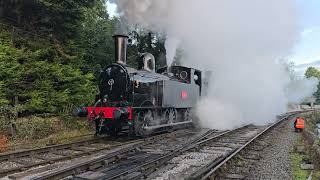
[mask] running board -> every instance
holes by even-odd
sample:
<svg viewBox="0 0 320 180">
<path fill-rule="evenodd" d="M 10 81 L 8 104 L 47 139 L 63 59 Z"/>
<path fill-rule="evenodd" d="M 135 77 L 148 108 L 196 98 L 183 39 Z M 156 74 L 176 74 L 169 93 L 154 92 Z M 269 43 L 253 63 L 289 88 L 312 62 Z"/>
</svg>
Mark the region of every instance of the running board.
<svg viewBox="0 0 320 180">
<path fill-rule="evenodd" d="M 156 129 L 170 126 L 173 126 L 185 124 L 191 123 L 194 121 L 190 120 L 192 121 L 177 122 L 177 123 L 166 124 L 154 126 L 151 126 L 143 127 L 143 129 L 148 130 Z"/>
</svg>

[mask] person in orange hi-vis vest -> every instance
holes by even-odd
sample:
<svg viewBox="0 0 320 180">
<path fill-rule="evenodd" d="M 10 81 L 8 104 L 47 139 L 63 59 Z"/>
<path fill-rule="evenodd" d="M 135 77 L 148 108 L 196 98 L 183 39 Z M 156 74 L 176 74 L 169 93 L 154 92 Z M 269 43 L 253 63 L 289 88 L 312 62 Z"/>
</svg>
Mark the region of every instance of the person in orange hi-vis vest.
<svg viewBox="0 0 320 180">
<path fill-rule="evenodd" d="M 297 117 L 294 123 L 294 127 L 296 132 L 301 132 L 304 128 L 305 124 L 305 120 L 303 118 L 299 117 Z"/>
</svg>

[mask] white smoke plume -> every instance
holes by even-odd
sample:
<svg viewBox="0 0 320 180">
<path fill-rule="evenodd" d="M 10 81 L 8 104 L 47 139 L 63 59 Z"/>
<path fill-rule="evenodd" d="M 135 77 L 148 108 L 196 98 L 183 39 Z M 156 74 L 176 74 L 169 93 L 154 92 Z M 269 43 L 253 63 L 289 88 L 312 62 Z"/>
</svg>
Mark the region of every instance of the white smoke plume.
<svg viewBox="0 0 320 180">
<path fill-rule="evenodd" d="M 294 103 L 296 104 L 300 103 L 306 99 L 304 98 L 309 98 L 311 94 L 312 94 L 317 91 L 317 86 L 319 82 L 320 81 L 316 78 L 312 77 L 313 78 L 303 79 L 296 79 L 291 81 L 287 87 L 288 92 L 287 93 L 288 98 L 290 101 L 290 103 Z"/>
<path fill-rule="evenodd" d="M 203 127 L 223 129 L 231 128 L 246 123 L 263 124 L 274 120 L 275 115 L 285 112 L 290 99 L 299 101 L 305 96 L 309 96 L 315 91 L 314 82 L 301 97 L 297 98 L 299 93 L 290 93 L 291 90 L 287 88 L 290 83 L 290 78 L 284 67 L 276 60 L 290 55 L 293 45 L 299 40 L 300 30 L 297 24 L 297 14 L 294 1 L 290 0 L 245 0 L 241 1 L 229 0 L 113 0 L 118 6 L 118 10 L 121 18 L 130 24 L 137 24 L 151 30 L 167 34 L 167 40 L 166 44 L 170 66 L 176 47 L 183 48 L 185 58 L 181 61 L 184 65 L 213 71 L 207 98 L 198 103 L 197 112 Z"/>
<path fill-rule="evenodd" d="M 166 42 L 165 40 L 166 55 L 167 63 L 169 66 L 173 64 L 172 63 L 176 54 L 176 51 L 179 46 L 180 41 L 178 40 L 180 39 L 176 39 L 173 37 L 171 37 L 167 35 Z"/>
</svg>

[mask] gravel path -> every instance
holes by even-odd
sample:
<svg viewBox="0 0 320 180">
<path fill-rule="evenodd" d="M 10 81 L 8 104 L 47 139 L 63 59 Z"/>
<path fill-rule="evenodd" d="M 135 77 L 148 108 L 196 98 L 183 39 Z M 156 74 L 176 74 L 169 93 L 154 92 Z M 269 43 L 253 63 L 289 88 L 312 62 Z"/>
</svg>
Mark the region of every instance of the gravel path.
<svg viewBox="0 0 320 180">
<path fill-rule="evenodd" d="M 278 127 L 262 139 L 262 141 L 269 145 L 263 149 L 260 154 L 261 158 L 250 170 L 249 175 L 247 179 L 281 179 L 288 180 L 292 179 L 291 165 L 290 156 L 290 152 L 293 148 L 294 142 L 298 135 L 298 134 L 294 132 L 293 126 L 294 118 L 289 121 Z"/>
</svg>

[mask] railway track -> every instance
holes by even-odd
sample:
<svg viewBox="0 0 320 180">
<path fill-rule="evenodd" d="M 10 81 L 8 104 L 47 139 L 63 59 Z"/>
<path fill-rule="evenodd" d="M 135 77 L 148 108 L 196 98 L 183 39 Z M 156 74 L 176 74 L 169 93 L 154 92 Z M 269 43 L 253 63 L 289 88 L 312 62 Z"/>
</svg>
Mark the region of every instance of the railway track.
<svg viewBox="0 0 320 180">
<path fill-rule="evenodd" d="M 73 177 L 77 179 L 136 179 L 148 177 L 149 179 L 156 178 L 155 174 L 164 167 L 169 165 L 171 160 L 176 157 L 182 156 L 192 152 L 202 151 L 212 155 L 206 158 L 209 162 L 201 164 L 195 172 L 189 171 L 184 176 L 193 179 L 205 179 L 210 176 L 239 152 L 261 135 L 290 116 L 299 112 L 291 112 L 293 113 L 283 115 L 280 120 L 275 123 L 268 126 L 245 126 L 234 130 L 224 131 L 217 131 L 211 130 L 206 132 L 195 138 L 190 139 L 184 142 L 180 142 L 176 140 L 169 140 L 174 139 L 180 136 L 186 136 L 187 132 L 182 130 L 166 134 L 163 134 L 140 140 L 132 141 L 124 143 L 120 143 L 111 147 L 105 147 L 110 149 L 114 148 L 114 151 L 89 159 L 77 162 L 72 165 L 51 170 L 47 172 L 28 177 L 28 179 L 59 179 L 67 177 Z M 65 148 L 59 147 L 62 152 L 69 148 L 78 149 L 76 145 L 67 145 Z M 23 167 L 19 167 L 19 170 L 4 172 L 1 175 L 9 174 L 25 170 Z M 83 154 L 94 154 L 87 150 L 82 152 Z M 55 161 L 45 160 L 47 164 L 57 162 Z M 38 153 L 30 153 L 27 156 L 31 157 Z M 72 156 L 60 159 L 60 160 L 72 158 Z M 97 148 L 94 152 L 101 151 Z M 40 153 L 46 150 L 39 150 Z M 0 160 L 4 159 L 0 155 Z M 167 174 L 170 171 L 165 170 Z M 78 146 L 82 146 L 80 142 Z M 88 144 L 95 144 L 93 142 Z M 50 147 L 54 149 L 56 147 Z"/>
<path fill-rule="evenodd" d="M 11 145 L 7 147 L 5 152 L 18 151 L 20 151 L 22 149 L 31 149 L 36 148 L 34 142 L 26 142 L 22 143 L 18 143 L 13 145 Z M 85 139 L 91 139 L 94 135 L 94 133 L 90 133 L 88 134 L 80 135 L 67 138 L 68 139 L 61 139 L 61 141 L 67 140 L 69 142 L 74 142 L 79 141 Z M 45 145 L 47 146 L 56 145 L 59 143 L 49 143 Z M 64 142 L 62 142 L 58 144 L 62 144 Z M 40 148 L 39 146 L 36 147 Z M 43 147 L 42 145 L 41 147 Z"/>
<path fill-rule="evenodd" d="M 107 163 L 110 163 L 122 157 L 124 154 L 132 152 L 142 147 L 155 143 L 159 141 L 165 141 L 169 138 L 174 139 L 178 137 L 184 137 L 189 135 L 194 136 L 198 133 L 196 132 L 185 129 L 182 130 L 178 130 L 170 133 L 165 133 L 142 139 L 128 141 L 119 143 L 115 145 L 114 143 L 109 147 L 107 151 L 97 150 L 100 153 L 90 153 L 93 155 L 80 158 L 73 157 L 74 159 L 71 166 L 59 168 L 60 165 L 56 166 L 56 161 L 50 163 L 55 163 L 53 169 L 49 168 L 45 168 L 40 171 L 41 176 L 36 168 L 35 173 L 31 168 L 30 172 L 22 170 L 25 172 L 14 174 L 10 173 L 8 177 L 10 179 L 60 179 L 67 176 L 77 174 L 80 172 L 88 170 L 97 168 L 103 166 Z M 88 144 L 89 147 L 93 144 Z M 65 152 L 65 150 L 62 151 Z"/>
<path fill-rule="evenodd" d="M 104 137 L 99 138 L 95 138 L 69 143 L 48 146 L 40 148 L 18 151 L 3 153 L 0 154 L 0 178 L 10 174 L 18 172 L 25 171 L 31 168 L 42 165 L 51 164 L 61 161 L 73 159 L 75 158 L 93 154 L 100 151 L 113 148 L 119 146 L 124 145 L 130 143 L 139 142 L 142 140 L 129 141 L 125 138 L 118 140 L 116 140 L 110 137 Z"/>
<path fill-rule="evenodd" d="M 239 145 L 238 147 L 226 152 L 218 158 L 212 161 L 206 166 L 202 167 L 198 171 L 193 173 L 189 178 L 188 176 L 188 180 L 194 180 L 198 179 L 205 180 L 211 178 L 219 169 L 225 165 L 235 157 L 242 151 L 260 137 L 264 134 L 268 132 L 279 124 L 285 120 L 287 120 L 289 116 L 287 116 L 272 124 L 260 130 L 258 133 L 242 142 L 235 141 L 231 143 L 238 143 Z"/>
<path fill-rule="evenodd" d="M 121 146 L 118 148 L 114 148 L 111 152 L 107 153 L 87 159 L 79 161 L 67 166 L 54 169 L 41 173 L 25 176 L 23 175 L 11 176 L 8 177 L 14 179 L 20 178 L 33 179 L 61 179 L 65 177 L 72 176 L 76 177 L 76 175 L 85 172 L 89 173 L 94 170 L 97 170 L 110 167 L 121 161 L 122 162 L 126 157 L 130 161 L 135 161 L 135 159 L 143 158 L 143 154 L 139 154 L 136 152 L 142 152 L 146 153 L 145 155 L 150 153 L 155 154 L 159 153 L 161 154 L 165 154 L 171 151 L 167 146 L 169 141 L 171 142 L 171 146 L 181 146 L 179 144 L 183 144 L 186 142 L 180 142 L 188 139 L 185 137 L 189 137 L 189 139 L 200 139 L 199 134 L 200 133 L 202 138 L 211 136 L 217 132 L 213 130 L 208 130 L 200 132 L 196 132 L 188 130 L 180 130 L 169 133 L 162 134 L 143 139 L 141 141 L 129 144 L 125 146 Z M 163 146 L 161 149 L 159 146 L 161 141 Z M 158 153 L 155 145 L 158 149 Z"/>
<path fill-rule="evenodd" d="M 287 119 L 289 115 L 287 115 L 275 123 L 267 126 L 245 126 L 234 130 L 224 131 L 210 131 L 191 141 L 184 143 L 184 145 L 177 147 L 168 151 L 153 151 L 160 148 L 156 143 L 151 145 L 154 147 L 142 147 L 132 149 L 126 153 L 122 153 L 116 160 L 114 159 L 95 169 L 91 168 L 82 169 L 78 171 L 78 175 L 74 175 L 75 179 L 139 179 L 148 177 L 150 179 L 154 178 L 157 179 L 157 176 L 152 177 L 153 172 L 157 172 L 154 174 L 164 174 L 175 168 L 170 167 L 170 170 L 167 169 L 163 172 L 159 172 L 158 170 L 169 165 L 171 160 L 180 156 L 193 156 L 193 162 L 196 162 L 203 157 L 203 161 L 196 168 L 194 164 L 188 168 L 184 169 L 183 175 L 178 177 L 179 178 L 200 179 L 210 177 L 215 170 L 220 167 L 258 137 L 279 123 Z M 53 175 L 49 172 L 48 176 L 36 178 L 37 179 L 54 179 L 58 177 Z M 174 162 L 178 167 L 185 166 L 185 162 L 181 162 L 181 164 Z M 195 152 L 199 152 L 201 152 L 198 157 Z M 151 151 L 147 149 L 152 149 Z"/>
<path fill-rule="evenodd" d="M 168 163 L 167 167 L 171 169 L 165 168 L 161 169 L 150 175 L 148 173 L 148 179 L 168 179 L 172 178 L 193 180 L 198 179 L 204 180 L 207 179 L 214 179 L 217 172 L 235 157 L 242 151 L 250 145 L 260 137 L 265 134 L 278 125 L 286 120 L 291 116 L 296 114 L 298 112 L 294 112 L 281 116 L 279 120 L 272 124 L 265 126 L 253 126 L 243 127 L 234 131 L 229 131 L 228 133 L 218 137 L 213 141 L 209 139 L 201 142 L 197 143 L 198 146 L 191 151 L 186 152 L 178 158 Z M 185 164 L 189 164 L 190 166 L 185 166 Z M 174 164 L 174 166 L 170 166 L 170 164 Z M 159 178 L 159 173 L 161 175 Z M 255 157 L 251 157 L 254 159 Z"/>
<path fill-rule="evenodd" d="M 202 141 L 206 139 L 212 139 L 229 131 L 220 131 L 210 130 L 194 138 L 190 138 L 190 141 L 180 143 L 177 147 L 170 148 L 171 145 L 176 146 L 173 144 L 177 143 L 178 132 L 147 138 L 145 142 L 136 144 L 96 158 L 96 159 L 80 162 L 77 164 L 49 172 L 30 177 L 30 179 L 59 179 L 73 175 L 77 179 L 111 179 L 122 178 L 127 179 L 140 177 L 143 173 L 137 174 L 138 173 L 130 174 L 136 170 L 152 170 L 155 165 L 161 164 L 182 152 L 186 151 L 189 147 L 190 144 L 194 144 Z M 187 136 L 184 131 L 181 136 Z M 101 171 L 110 171 L 106 174 Z M 169 141 L 173 138 L 171 144 Z M 172 135 L 176 136 L 172 137 Z"/>
<path fill-rule="evenodd" d="M 240 143 L 245 141 L 243 137 L 238 137 L 240 134 L 259 130 L 257 127 L 249 126 L 245 126 L 234 130 L 216 132 L 209 135 L 202 136 L 196 139 L 191 142 L 185 144 L 185 145 L 163 155 L 159 155 L 158 157 L 147 161 L 140 159 L 139 160 L 144 162 L 140 164 L 131 165 L 121 172 L 113 174 L 109 167 L 101 170 L 98 172 L 104 174 L 100 177 L 97 178 L 101 179 L 138 179 L 147 177 L 163 165 L 167 166 L 169 161 L 185 153 L 191 152 L 195 150 L 197 151 L 201 149 L 208 148 L 204 150 L 208 151 L 211 147 L 215 147 L 214 149 L 210 149 L 213 151 L 222 150 L 216 147 L 221 147 L 222 143 L 228 144 L 232 141 L 236 140 Z M 75 177 L 81 179 L 88 179 L 91 178 L 87 176 L 88 173 L 86 173 Z M 193 163 L 200 159 L 198 157 L 194 157 Z M 223 142 L 219 141 L 225 137 L 229 137 Z M 220 145 L 211 143 L 213 142 L 217 142 L 218 140 Z M 213 158 L 212 156 L 208 156 L 205 158 Z M 185 165 L 183 162 L 181 166 Z M 115 167 L 118 169 L 119 166 Z M 92 175 L 89 173 L 90 177 Z"/>
</svg>

